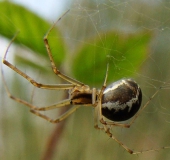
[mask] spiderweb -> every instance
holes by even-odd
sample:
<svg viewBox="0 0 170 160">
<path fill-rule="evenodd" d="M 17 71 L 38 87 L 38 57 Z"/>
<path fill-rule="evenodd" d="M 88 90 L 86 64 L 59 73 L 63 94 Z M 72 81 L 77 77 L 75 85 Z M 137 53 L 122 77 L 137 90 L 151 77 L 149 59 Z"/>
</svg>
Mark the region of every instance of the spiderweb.
<svg viewBox="0 0 170 160">
<path fill-rule="evenodd" d="M 115 31 L 123 33 L 121 34 L 133 33 L 137 33 L 141 31 L 147 32 L 151 32 L 153 37 L 152 38 L 149 47 L 149 52 L 140 65 L 139 69 L 132 71 L 130 67 L 122 68 L 116 64 L 114 55 L 109 57 L 110 65 L 113 65 L 117 68 L 116 73 L 110 73 L 110 76 L 114 77 L 114 74 L 118 74 L 122 70 L 128 70 L 129 72 L 133 71 L 133 77 L 141 86 L 143 93 L 143 106 L 158 89 L 158 94 L 152 99 L 144 111 L 137 119 L 130 129 L 125 129 L 113 127 L 113 133 L 116 137 L 121 139 L 122 142 L 132 149 L 140 151 L 154 149 L 158 149 L 170 145 L 169 139 L 170 121 L 169 96 L 170 90 L 169 62 L 170 60 L 169 45 L 170 18 L 169 20 L 170 3 L 166 1 L 148 1 L 150 2 L 140 0 L 141 1 L 100 1 L 84 2 L 74 1 L 71 7 L 70 17 L 73 17 L 70 24 L 67 20 L 64 30 L 68 32 L 65 37 L 71 45 L 70 46 L 70 50 L 74 50 L 77 44 L 78 45 L 90 42 L 86 39 L 89 39 L 93 36 L 97 36 L 101 41 L 105 41 L 103 34 L 104 33 L 106 38 L 109 31 Z M 120 159 L 120 154 L 114 152 L 120 151 L 120 146 L 117 151 L 115 144 L 114 147 L 110 149 L 110 157 L 117 155 Z M 113 140 L 109 139 L 99 145 L 106 147 L 114 144 Z M 151 152 L 146 154 L 142 154 L 142 158 L 147 155 L 154 156 L 160 156 L 162 151 L 159 151 L 160 154 Z M 129 65 L 134 65 L 127 58 L 122 56 L 122 59 L 117 60 L 126 62 L 128 61 Z M 163 154 L 165 160 L 168 156 L 168 148 Z M 91 80 L 92 82 L 95 78 L 96 74 L 100 74 L 100 72 L 95 71 L 94 76 Z M 92 57 L 95 65 L 97 54 L 96 57 Z M 92 42 L 88 45 L 94 45 Z M 122 77 L 126 77 L 126 75 L 122 75 Z M 74 45 L 71 44 L 74 40 Z M 102 153 L 106 152 L 105 149 Z M 102 47 L 108 47 L 103 45 Z M 97 140 L 101 138 L 98 137 Z"/>
<path fill-rule="evenodd" d="M 74 70 L 69 66 L 74 66 L 74 58 L 79 49 L 84 45 L 89 46 L 93 46 L 104 48 L 104 51 L 108 49 L 104 43 L 110 32 L 115 32 L 115 42 L 118 34 L 124 36 L 130 34 L 136 34 L 140 32 L 151 34 L 151 39 L 147 48 L 147 53 L 138 66 L 137 68 L 133 62 L 128 59 L 123 54 L 120 59 L 106 52 L 104 54 L 105 62 L 99 66 L 97 65 L 98 54 L 92 54 L 88 57 L 93 63 L 91 68 L 92 72 L 89 77 L 83 72 L 81 76 L 83 82 L 86 82 L 86 76 L 91 82 L 90 86 L 100 88 L 102 84 L 97 82 L 98 74 L 103 79 L 107 63 L 109 62 L 110 68 L 115 67 L 114 72 L 110 71 L 109 74 L 109 84 L 113 76 L 113 82 L 119 77 L 127 77 L 131 76 L 141 87 L 143 95 L 143 100 L 142 107 L 152 97 L 157 90 L 159 90 L 157 95 L 152 99 L 146 108 L 136 120 L 134 124 L 128 129 L 116 127 L 112 127 L 112 131 L 113 135 L 130 148 L 139 151 L 158 149 L 160 152 L 153 152 L 143 153 L 138 156 L 133 156 L 128 153 L 113 140 L 101 131 L 96 131 L 93 127 L 93 114 L 91 110 L 87 108 L 83 108 L 77 111 L 68 122 L 65 134 L 61 143 L 58 153 L 56 157 L 60 159 L 90 159 L 142 159 L 146 158 L 157 159 L 169 159 L 169 149 L 161 150 L 161 147 L 165 147 L 170 146 L 169 134 L 170 128 L 170 109 L 169 105 L 170 91 L 170 42 L 170 2 L 163 0 L 155 0 L 150 1 L 142 0 L 134 1 L 136 0 L 107 0 L 98 0 L 84 1 L 72 0 L 72 2 L 65 1 L 64 10 L 70 9 L 70 11 L 60 22 L 59 27 L 62 33 L 61 38 L 66 42 L 68 55 L 64 65 L 66 71 L 74 76 Z M 79 63 L 88 68 L 88 64 L 84 63 L 87 52 Z M 126 68 L 118 65 L 119 61 L 129 64 Z M 99 46 L 93 38 L 94 36 L 101 42 Z M 116 52 L 121 52 L 117 48 Z M 55 16 L 50 19 L 56 19 Z M 40 130 L 37 134 L 40 136 Z M 142 38 L 137 40 L 139 41 L 143 39 Z M 112 48 L 114 51 L 114 44 Z M 136 56 L 138 53 L 136 49 Z"/>
</svg>

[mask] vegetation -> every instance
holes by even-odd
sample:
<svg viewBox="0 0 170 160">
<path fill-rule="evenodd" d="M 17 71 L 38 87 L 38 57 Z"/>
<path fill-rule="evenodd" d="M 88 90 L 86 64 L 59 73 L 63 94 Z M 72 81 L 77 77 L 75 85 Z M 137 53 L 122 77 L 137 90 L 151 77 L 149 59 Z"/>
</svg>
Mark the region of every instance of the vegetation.
<svg viewBox="0 0 170 160">
<path fill-rule="evenodd" d="M 82 10 L 81 14 L 76 10 L 72 10 L 61 19 L 51 33 L 49 38 L 49 42 L 56 64 L 61 71 L 93 87 L 101 88 L 103 82 L 108 62 L 109 64 L 109 71 L 108 84 L 123 77 L 132 77 L 140 83 L 144 94 L 144 100 L 143 104 L 154 94 L 155 90 L 167 82 L 168 76 L 165 76 L 163 72 L 169 61 L 169 52 L 164 55 L 164 59 L 159 56 L 163 51 L 160 35 L 165 33 L 159 31 L 159 35 L 155 34 L 153 23 L 142 17 L 142 15 L 155 13 L 137 3 L 137 8 L 141 8 L 145 9 L 145 13 L 140 12 L 140 17 L 131 18 L 125 16 L 123 20 L 137 23 L 132 23 L 133 29 L 126 24 L 127 29 L 124 30 L 123 26 L 117 26 L 120 19 L 121 8 L 118 7 L 118 12 L 108 7 L 101 17 L 95 11 L 96 4 L 84 2 L 84 9 L 88 6 L 89 10 Z M 57 125 L 51 124 L 38 117 L 29 113 L 28 108 L 13 101 L 7 97 L 2 84 L 1 99 L 1 118 L 0 137 L 2 144 L 0 147 L 0 158 L 5 159 L 70 159 L 99 159 L 137 159 L 138 157 L 130 155 L 123 150 L 115 141 L 110 139 L 102 131 L 98 131 L 93 128 L 93 116 L 92 109 L 85 107 L 79 110 L 62 123 Z M 14 55 L 9 51 L 8 57 L 14 57 L 13 64 L 41 83 L 63 83 L 51 70 L 50 63 L 43 42 L 43 37 L 52 24 L 42 18 L 24 7 L 5 1 L 0 2 L 0 35 L 10 40 L 19 29 L 20 33 L 13 43 L 14 49 Z M 150 104 L 145 112 L 130 129 L 113 128 L 114 135 L 119 137 L 123 142 L 133 149 L 137 150 L 141 150 L 157 148 L 167 145 L 168 133 L 169 126 L 166 122 L 170 115 L 166 115 L 163 120 L 163 114 L 160 114 L 161 110 L 164 114 L 168 104 L 166 100 L 167 91 L 163 90 L 163 94 L 159 94 L 158 98 Z M 61 91 L 47 91 L 34 88 L 31 84 L 3 65 L 2 68 L 8 85 L 12 93 L 16 96 L 26 100 L 38 106 L 44 106 L 58 101 L 66 97 L 66 93 Z M 57 110 L 45 113 L 49 116 L 55 117 L 65 110 L 60 111 Z M 168 151 L 161 151 L 157 159 L 168 158 Z M 143 159 L 149 156 L 154 156 L 158 153 L 147 153 L 141 155 Z M 101 10 L 105 3 L 101 3 L 99 10 Z M 123 13 L 127 12 L 132 15 L 133 11 L 125 11 Z M 161 27 L 169 26 L 168 22 Z M 154 107 L 161 101 L 161 104 L 155 108 Z M 165 17 L 159 20 L 165 22 Z M 153 19 L 156 20 L 156 15 L 153 15 Z M 162 49 L 156 50 L 158 46 Z M 169 28 L 166 30 L 169 35 Z M 159 26 L 154 27 L 159 29 Z M 154 140 L 158 141 L 155 144 Z"/>
</svg>

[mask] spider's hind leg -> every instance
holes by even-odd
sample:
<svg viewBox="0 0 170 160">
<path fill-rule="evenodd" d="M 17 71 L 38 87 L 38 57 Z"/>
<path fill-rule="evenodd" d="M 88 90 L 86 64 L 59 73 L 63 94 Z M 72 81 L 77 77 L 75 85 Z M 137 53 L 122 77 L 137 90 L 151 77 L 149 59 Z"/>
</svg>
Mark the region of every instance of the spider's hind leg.
<svg viewBox="0 0 170 160">
<path fill-rule="evenodd" d="M 114 135 L 110 132 L 110 128 L 107 127 L 107 125 L 104 125 L 104 129 L 106 134 L 115 141 L 122 146 L 125 150 L 131 154 L 137 154 L 142 152 L 134 152 L 134 151 L 130 149 L 119 140 L 113 136 Z"/>
</svg>

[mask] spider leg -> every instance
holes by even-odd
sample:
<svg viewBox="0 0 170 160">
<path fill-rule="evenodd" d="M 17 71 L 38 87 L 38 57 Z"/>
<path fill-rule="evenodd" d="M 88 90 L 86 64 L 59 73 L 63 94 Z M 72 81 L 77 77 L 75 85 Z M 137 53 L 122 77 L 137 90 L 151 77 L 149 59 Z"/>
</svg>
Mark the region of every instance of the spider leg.
<svg viewBox="0 0 170 160">
<path fill-rule="evenodd" d="M 97 106 L 93 109 L 95 109 L 94 112 L 94 128 L 100 130 L 104 130 L 104 127 L 99 126 L 99 122 L 98 124 L 99 120 L 99 110 L 100 108 L 101 107 Z"/>
<path fill-rule="evenodd" d="M 115 137 L 113 135 L 110 131 L 110 128 L 107 127 L 107 125 L 104 125 L 104 129 L 106 134 L 115 141 L 122 146 L 125 150 L 131 154 L 138 154 L 147 152 L 158 151 L 162 149 L 169 149 L 170 147 L 170 146 L 162 147 L 154 149 L 150 149 L 141 151 L 135 151 L 129 148 L 119 140 Z"/>
<path fill-rule="evenodd" d="M 98 124 L 98 120 L 100 120 L 100 123 L 102 119 L 103 121 L 103 117 L 100 113 L 99 115 L 99 110 L 101 110 L 101 105 L 101 103 L 97 104 L 100 105 L 100 106 L 96 107 L 95 110 L 95 117 L 99 117 L 99 119 L 95 118 L 95 127 L 94 125 L 95 128 L 100 130 L 104 130 L 107 135 L 114 140 L 119 144 L 127 151 L 131 154 L 134 154 L 134 152 L 125 145 L 123 143 L 113 136 L 113 135 L 110 131 L 110 127 L 109 129 L 107 125 L 102 123 L 103 127 L 100 127 Z"/>
<path fill-rule="evenodd" d="M 135 152 L 122 143 L 121 141 L 114 137 L 112 133 L 110 132 L 110 128 L 109 128 L 105 125 L 104 124 L 104 129 L 106 134 L 120 145 L 128 152 L 131 154 L 137 154 L 142 153 L 142 151 L 140 152 Z M 147 152 L 147 151 L 146 150 L 146 152 Z"/>
<path fill-rule="evenodd" d="M 71 82 L 69 83 L 79 86 L 85 85 L 83 83 L 67 76 L 60 72 L 57 68 L 54 61 L 50 47 L 49 43 L 48 42 L 48 37 L 50 33 L 57 23 L 69 10 L 66 12 L 53 24 L 44 37 L 44 43 L 49 57 L 51 64 L 51 66 L 55 74 L 59 76 L 61 78 L 67 81 L 67 82 Z"/>
<path fill-rule="evenodd" d="M 137 152 L 132 152 L 134 151 L 130 149 L 120 141 L 116 138 L 115 138 L 111 132 L 110 133 L 110 128 L 109 128 L 105 125 L 104 124 L 104 129 L 106 134 L 111 138 L 117 142 L 119 144 L 127 151 L 131 154 L 137 154 Z"/>
<path fill-rule="evenodd" d="M 6 91 L 8 95 L 8 97 L 9 97 L 14 100 L 20 103 L 25 105 L 31 109 L 34 110 L 39 110 L 43 111 L 52 109 L 56 108 L 60 108 L 61 107 L 70 105 L 71 101 L 70 99 L 67 99 L 60 102 L 56 104 L 45 107 L 43 107 L 39 108 L 35 106 L 30 103 L 29 103 L 26 101 L 16 97 L 11 94 L 7 86 L 3 76 L 2 75 L 2 79 L 4 82 L 4 86 Z"/>
<path fill-rule="evenodd" d="M 34 108 L 34 110 L 44 111 L 51 110 L 56 108 L 60 108 L 64 106 L 67 106 L 71 104 L 71 100 L 70 99 L 66 99 L 66 100 L 61 101 L 55 104 L 49 106 L 38 108 Z"/>
<path fill-rule="evenodd" d="M 49 117 L 43 114 L 42 114 L 39 112 L 35 110 L 30 110 L 30 112 L 48 121 L 52 123 L 58 123 L 62 121 L 68 117 L 70 115 L 76 111 L 80 106 L 75 106 L 73 107 L 66 112 L 56 119 L 49 118 Z"/>
<path fill-rule="evenodd" d="M 69 99 L 65 100 L 53 105 L 45 107 L 39 108 L 26 101 L 16 97 L 11 94 L 7 86 L 5 80 L 4 82 L 4 78 L 3 76 L 4 85 L 5 83 L 5 88 L 7 93 L 10 98 L 17 102 L 25 105 L 30 108 L 30 111 L 36 115 L 42 118 L 47 120 L 48 121 L 52 123 L 58 123 L 63 120 L 65 119 L 79 108 L 81 106 L 75 106 L 70 109 L 59 117 L 60 118 L 54 119 L 54 120 L 42 114 L 35 110 L 39 110 L 43 111 L 52 109 L 56 108 L 60 108 L 61 107 L 70 105 L 71 100 Z"/>
<path fill-rule="evenodd" d="M 103 85 L 100 91 L 100 93 L 98 99 L 100 101 L 101 101 L 104 90 L 105 90 L 107 81 L 109 68 L 109 64 L 107 64 L 107 66 L 105 78 Z M 100 107 L 101 107 L 101 106 L 100 105 Z M 100 108 L 100 110 L 101 110 L 101 109 Z"/>
<path fill-rule="evenodd" d="M 112 134 L 110 130 L 111 128 L 109 127 L 110 125 L 119 126 L 127 128 L 129 127 L 129 124 L 126 124 L 107 122 L 104 124 L 102 122 L 103 127 L 100 127 L 98 124 L 98 119 L 96 117 L 100 116 L 99 117 L 100 123 L 101 121 L 100 119 L 104 118 L 103 117 L 103 116 L 99 114 L 99 112 L 100 106 L 97 107 L 95 107 L 95 125 L 94 127 L 97 129 L 102 130 L 104 130 L 106 134 L 120 145 L 129 153 L 132 154 L 139 154 L 141 153 L 154 151 L 158 151 L 162 149 L 166 149 L 170 148 L 170 146 L 162 147 L 154 149 L 145 150 L 141 151 L 135 151 L 129 148 L 119 140 Z"/>
<path fill-rule="evenodd" d="M 133 124 L 136 119 L 148 105 L 151 101 L 158 93 L 160 91 L 161 87 L 158 89 L 157 90 L 149 99 L 146 103 L 141 109 L 134 117 L 129 124 L 129 127 Z"/>
<path fill-rule="evenodd" d="M 108 76 L 109 64 L 107 64 L 107 68 L 104 82 L 102 87 L 99 93 L 96 104 L 94 114 L 94 128 L 101 130 L 105 129 L 104 128 L 99 126 L 98 121 L 99 123 L 99 120 L 103 119 L 102 111 L 101 106 L 102 96 L 104 91 L 106 87 L 107 78 Z"/>
<path fill-rule="evenodd" d="M 37 82 L 30 77 L 26 74 L 20 70 L 16 67 L 6 60 L 6 57 L 10 46 L 18 34 L 19 33 L 18 31 L 12 39 L 8 46 L 6 51 L 4 55 L 4 57 L 2 61 L 3 63 L 14 71 L 18 73 L 20 75 L 26 79 L 32 84 L 36 87 L 44 89 L 70 89 L 74 87 L 76 85 L 72 84 L 60 84 L 54 85 L 42 84 Z M 4 75 L 2 69 L 1 70 L 2 75 L 4 78 Z"/>
<path fill-rule="evenodd" d="M 109 121 L 109 122 L 103 119 L 103 116 L 100 120 L 101 123 L 105 125 L 109 125 L 122 127 L 125 128 L 129 128 L 131 126 L 127 123 L 128 124 L 124 123 L 112 122 Z"/>
</svg>

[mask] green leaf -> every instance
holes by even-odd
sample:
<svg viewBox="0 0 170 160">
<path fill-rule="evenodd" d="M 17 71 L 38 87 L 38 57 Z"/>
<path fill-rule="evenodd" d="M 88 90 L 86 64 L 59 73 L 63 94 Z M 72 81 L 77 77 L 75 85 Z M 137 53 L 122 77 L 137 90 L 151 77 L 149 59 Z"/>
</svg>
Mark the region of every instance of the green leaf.
<svg viewBox="0 0 170 160">
<path fill-rule="evenodd" d="M 104 81 L 107 65 L 109 63 L 108 83 L 112 82 L 119 79 L 132 76 L 139 68 L 147 56 L 149 43 L 152 36 L 151 32 L 147 33 L 143 33 L 145 32 L 134 34 L 125 34 L 113 32 L 108 32 L 92 39 L 87 42 L 82 48 L 77 51 L 73 66 L 73 72 L 76 78 L 86 84 L 93 85 L 101 85 Z"/>
<path fill-rule="evenodd" d="M 19 66 L 23 66 L 27 65 L 33 67 L 31 68 L 35 68 L 42 71 L 44 73 L 45 72 L 49 72 L 49 69 L 52 69 L 48 67 L 45 67 L 41 64 L 33 62 L 28 59 L 21 57 L 17 55 L 15 57 L 15 61 L 18 62 L 16 63 L 21 65 Z"/>
<path fill-rule="evenodd" d="M 38 54 L 40 54 L 47 57 L 47 53 L 44 45 L 43 38 L 47 31 L 48 31 L 52 24 L 50 24 L 40 17 L 34 13 L 23 7 L 12 3 L 4 1 L 5 2 L 0 2 L 0 34 L 7 38 L 11 40 L 11 39 L 19 29 L 20 33 L 15 40 L 14 43 L 21 44 L 29 48 Z M 65 50 L 64 49 L 65 47 L 60 34 L 56 27 L 55 27 L 49 37 L 49 42 L 50 46 L 52 49 L 52 51 L 55 63 L 60 64 L 64 58 L 65 54 Z M 55 54 L 58 56 L 54 56 Z"/>
</svg>

